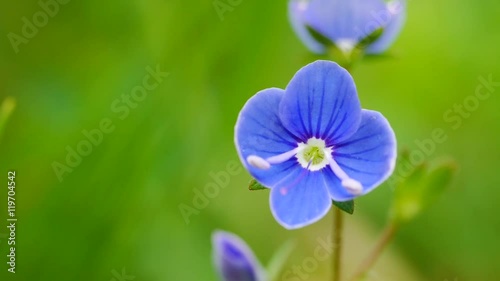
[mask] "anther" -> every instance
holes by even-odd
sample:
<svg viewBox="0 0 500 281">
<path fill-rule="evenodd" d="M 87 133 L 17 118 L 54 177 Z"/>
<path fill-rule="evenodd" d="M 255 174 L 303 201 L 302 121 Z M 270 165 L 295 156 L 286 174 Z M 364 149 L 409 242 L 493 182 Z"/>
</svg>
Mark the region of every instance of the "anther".
<svg viewBox="0 0 500 281">
<path fill-rule="evenodd" d="M 271 165 L 283 163 L 291 158 L 296 155 L 300 148 L 296 148 L 292 150 L 275 156 L 274 156 L 264 159 L 260 157 L 255 155 L 251 155 L 246 158 L 247 162 L 253 167 L 264 170 L 270 169 Z"/>
<path fill-rule="evenodd" d="M 363 191 L 363 188 L 360 182 L 353 179 L 348 176 L 341 168 L 331 156 L 329 160 L 330 167 L 333 172 L 341 181 L 342 186 L 350 193 L 353 195 L 361 195 Z"/>
</svg>

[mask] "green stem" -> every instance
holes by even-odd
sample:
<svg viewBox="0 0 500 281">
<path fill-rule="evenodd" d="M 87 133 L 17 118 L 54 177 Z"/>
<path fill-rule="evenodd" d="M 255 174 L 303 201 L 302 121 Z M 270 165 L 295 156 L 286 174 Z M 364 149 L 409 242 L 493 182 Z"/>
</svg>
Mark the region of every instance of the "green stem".
<svg viewBox="0 0 500 281">
<path fill-rule="evenodd" d="M 334 250 L 332 262 L 333 262 L 333 276 L 332 281 L 339 281 L 341 276 L 341 264 L 342 242 L 343 218 L 343 214 L 341 209 L 334 207 L 334 213 L 333 234 L 333 238 L 332 236 L 333 242 Z"/>
<path fill-rule="evenodd" d="M 351 281 L 355 281 L 359 280 L 364 277 L 373 266 L 380 256 L 385 248 L 395 235 L 399 227 L 394 223 L 389 223 L 378 241 L 374 248 L 369 255 L 360 265 L 357 270 L 349 280 Z"/>
</svg>

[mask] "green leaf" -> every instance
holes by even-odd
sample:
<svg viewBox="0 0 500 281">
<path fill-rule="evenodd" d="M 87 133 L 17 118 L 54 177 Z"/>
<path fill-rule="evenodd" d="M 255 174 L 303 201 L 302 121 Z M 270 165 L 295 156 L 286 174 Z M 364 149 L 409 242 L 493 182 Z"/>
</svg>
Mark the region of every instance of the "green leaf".
<svg viewBox="0 0 500 281">
<path fill-rule="evenodd" d="M 310 26 L 305 26 L 312 38 L 326 47 L 329 58 L 339 63 L 343 67 L 349 70 L 355 62 L 362 58 L 364 51 L 366 47 L 374 42 L 379 39 L 383 32 L 383 28 L 379 28 L 364 38 L 354 46 L 352 50 L 345 52 L 338 47 L 335 43 L 325 36 Z"/>
<path fill-rule="evenodd" d="M 383 34 L 384 30 L 383 28 L 378 28 L 370 34 L 365 37 L 361 40 L 360 40 L 356 46 L 356 48 L 360 49 L 364 49 L 365 48 L 379 39 L 382 34 Z"/>
<path fill-rule="evenodd" d="M 260 190 L 269 189 L 258 182 L 254 179 L 252 179 L 249 184 L 249 190 L 253 191 L 258 190 Z"/>
<path fill-rule="evenodd" d="M 278 280 L 279 275 L 282 271 L 283 268 L 286 264 L 286 262 L 292 253 L 296 246 L 295 240 L 289 240 L 283 244 L 273 255 L 267 267 L 268 279 L 269 281 Z"/>
<path fill-rule="evenodd" d="M 408 171 L 408 167 L 412 167 L 407 176 L 399 178 L 396 182 L 395 187 L 395 194 L 391 214 L 392 218 L 396 223 L 407 222 L 413 219 L 429 206 L 435 202 L 444 192 L 446 188 L 451 182 L 454 176 L 456 169 L 455 163 L 451 160 L 443 161 L 433 164 L 431 169 L 426 162 L 413 167 L 407 153 L 403 152 L 400 157 L 400 161 L 398 161 L 398 165 L 404 166 Z"/>
<path fill-rule="evenodd" d="M 365 55 L 364 51 L 368 46 L 376 41 L 384 32 L 383 28 L 378 28 L 373 32 L 359 41 L 350 51 L 346 52 L 342 51 L 340 48 L 335 45 L 329 49 L 329 54 L 337 60 L 342 66 L 348 70 L 352 68 L 354 64 L 360 61 Z"/>
<path fill-rule="evenodd" d="M 352 200 L 344 202 L 340 202 L 334 201 L 332 200 L 333 205 L 334 205 L 343 211 L 347 213 L 352 215 L 354 212 L 354 206 L 355 208 L 354 200 Z"/>
<path fill-rule="evenodd" d="M 306 28 L 311 36 L 317 41 L 327 47 L 333 45 L 335 45 L 334 44 L 331 40 L 320 33 L 311 27 L 310 26 L 306 26 Z"/>
<path fill-rule="evenodd" d="M 455 163 L 451 161 L 445 162 L 440 164 L 440 165 L 429 171 L 426 181 L 425 187 L 428 188 L 424 192 L 425 197 L 425 201 L 431 203 L 437 200 L 441 194 L 445 191 L 446 187 L 450 184 L 453 179 L 455 172 L 457 168 Z"/>
</svg>

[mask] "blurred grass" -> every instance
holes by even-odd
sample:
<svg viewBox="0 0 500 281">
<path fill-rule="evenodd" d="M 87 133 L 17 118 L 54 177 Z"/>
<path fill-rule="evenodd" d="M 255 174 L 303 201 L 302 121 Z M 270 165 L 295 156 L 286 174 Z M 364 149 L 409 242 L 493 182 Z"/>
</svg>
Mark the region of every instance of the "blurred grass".
<svg viewBox="0 0 500 281">
<path fill-rule="evenodd" d="M 0 147 L 0 171 L 17 170 L 18 236 L 18 273 L 13 277 L 0 268 L 1 280 L 111 280 L 113 268 L 119 272 L 124 268 L 139 280 L 216 280 L 210 261 L 210 233 L 215 227 L 232 231 L 244 237 L 263 261 L 267 261 L 284 240 L 298 236 L 304 241 L 315 240 L 318 229 L 329 229 L 330 221 L 324 218 L 318 225 L 289 233 L 276 224 L 269 211 L 267 192 L 251 193 L 245 188 L 250 177 L 244 172 L 231 178 L 230 184 L 186 225 L 178 209 L 178 203 L 191 204 L 193 188 L 202 189 L 211 179 L 208 173 L 223 171 L 229 161 L 237 160 L 233 142 L 233 127 L 239 110 L 248 98 L 261 89 L 285 86 L 298 69 L 314 59 L 293 34 L 286 16 L 286 2 L 244 1 L 221 22 L 210 1 L 193 4 L 175 0 L 95 1 L 71 1 L 60 9 L 59 13 L 15 54 L 6 36 L 0 44 L 0 102 L 10 95 L 16 99 L 17 106 L 6 127 Z M 496 207 L 500 195 L 498 170 L 500 134 L 498 90 L 455 130 L 443 120 L 443 113 L 475 92 L 479 76 L 493 75 L 495 81 L 500 80 L 500 67 L 497 62 L 500 37 L 498 14 L 500 3 L 490 0 L 480 2 L 443 0 L 439 1 L 410 1 L 408 23 L 387 59 L 369 59 L 353 71 L 363 107 L 382 111 L 397 132 L 399 145 L 415 149 L 415 139 L 429 138 L 433 128 L 443 128 L 450 138 L 431 156 L 452 155 L 462 168 L 453 188 L 421 217 L 401 230 L 395 245 L 424 280 L 496 280 L 499 245 L 496 241 L 500 228 Z M 111 118 L 116 127 L 60 184 L 51 166 L 54 161 L 64 162 L 67 145 L 74 147 L 85 138 L 80 131 L 95 129 L 103 118 Z M 158 64 L 171 75 L 122 121 L 110 109 L 112 102 L 142 83 L 146 66 Z M 354 222 L 381 229 L 392 196 L 390 188 L 384 186 L 358 201 Z M 24 16 L 30 17 L 40 9 L 35 1 L 6 3 L 0 13 L 1 34 L 20 33 Z M 309 245 L 305 241 L 292 260 L 300 262 Z M 316 280 L 329 272 L 325 264 L 315 275 Z M 0 241 L 0 252 L 6 260 L 7 244 Z M 6 192 L 0 192 L 0 202 L 6 202 Z M 5 221 L 6 212 L 0 211 L 0 221 Z M 360 249 L 354 253 L 360 258 L 365 252 Z"/>
</svg>

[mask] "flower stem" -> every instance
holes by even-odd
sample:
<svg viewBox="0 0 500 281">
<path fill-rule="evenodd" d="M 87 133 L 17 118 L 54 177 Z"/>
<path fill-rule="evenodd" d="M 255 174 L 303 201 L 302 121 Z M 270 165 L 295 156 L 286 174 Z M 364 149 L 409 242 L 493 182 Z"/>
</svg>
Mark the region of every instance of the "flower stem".
<svg viewBox="0 0 500 281">
<path fill-rule="evenodd" d="M 359 280 L 365 276 L 375 263 L 385 248 L 395 235 L 399 227 L 394 223 L 392 222 L 388 224 L 380 238 L 370 254 L 360 265 L 357 270 L 349 280 L 351 281 L 355 281 Z"/>
<path fill-rule="evenodd" d="M 333 207 L 334 211 L 333 235 L 332 240 L 333 238 L 333 243 L 334 249 L 333 258 L 332 263 L 333 261 L 333 276 L 332 281 L 339 281 L 341 276 L 341 270 L 340 272 L 341 265 L 342 243 L 343 218 L 343 214 L 341 209 L 337 207 Z"/>
</svg>

